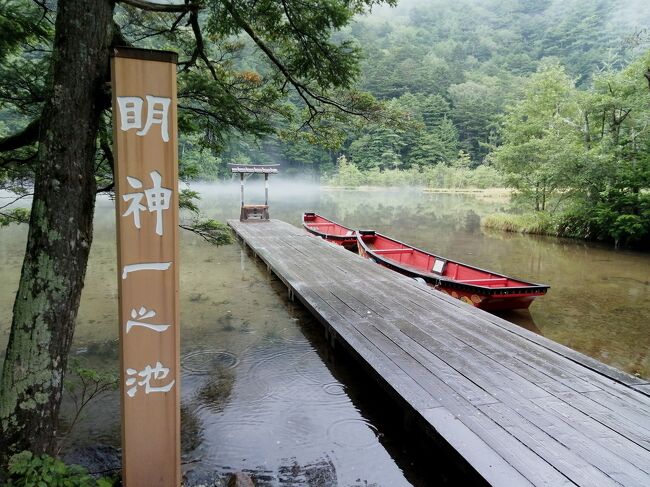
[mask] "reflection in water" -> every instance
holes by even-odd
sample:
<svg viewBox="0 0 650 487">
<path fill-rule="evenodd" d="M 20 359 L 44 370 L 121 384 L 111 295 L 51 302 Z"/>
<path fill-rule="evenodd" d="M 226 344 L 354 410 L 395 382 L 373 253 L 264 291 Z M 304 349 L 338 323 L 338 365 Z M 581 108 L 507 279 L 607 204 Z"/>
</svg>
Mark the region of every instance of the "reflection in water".
<svg viewBox="0 0 650 487">
<path fill-rule="evenodd" d="M 203 430 L 201 426 L 201 422 L 193 408 L 184 402 L 181 406 L 181 450 L 185 457 L 187 453 L 196 450 L 201 444 L 203 437 Z"/>
<path fill-rule="evenodd" d="M 535 322 L 532 314 L 529 309 L 520 309 L 516 310 L 506 310 L 492 313 L 506 320 L 517 324 L 523 328 L 538 334 L 542 336 L 542 332 Z"/>
<path fill-rule="evenodd" d="M 236 244 L 215 249 L 191 234 L 183 233 L 181 250 L 182 394 L 183 456 L 188 479 L 198 482 L 220 479 L 236 469 L 251 473 L 261 485 L 436 485 L 429 449 L 427 458 L 418 459 L 419 448 L 403 437 L 402 417 L 370 383 L 354 361 L 326 346 L 321 327 L 300 307 L 286 300 L 286 288 Z M 552 290 L 533 304 L 529 313 L 515 312 L 502 317 L 624 370 L 650 378 L 650 335 L 647 331 L 650 290 L 650 256 L 585 243 L 482 231 L 479 218 L 490 212 L 502 210 L 503 202 L 469 195 L 434 194 L 408 190 L 372 191 L 321 191 L 312 186 L 294 184 L 283 187 L 279 179 L 271 186 L 271 216 L 299 225 L 302 212 L 311 209 L 355 228 L 372 228 L 441 255 L 522 278 L 550 284 Z M 99 200 L 95 224 L 95 235 L 72 352 L 88 367 L 114 371 L 118 369 L 116 267 L 113 205 L 109 200 Z M 0 230 L 0 353 L 4 353 L 8 337 L 11 308 L 18 281 L 27 228 L 11 227 Z M 118 394 L 114 393 L 91 405 L 65 448 L 103 443 L 118 446 L 120 431 Z M 221 219 L 238 217 L 238 185 L 195 185 L 204 193 L 203 208 L 209 216 Z M 252 181 L 250 195 L 264 194 Z"/>
</svg>

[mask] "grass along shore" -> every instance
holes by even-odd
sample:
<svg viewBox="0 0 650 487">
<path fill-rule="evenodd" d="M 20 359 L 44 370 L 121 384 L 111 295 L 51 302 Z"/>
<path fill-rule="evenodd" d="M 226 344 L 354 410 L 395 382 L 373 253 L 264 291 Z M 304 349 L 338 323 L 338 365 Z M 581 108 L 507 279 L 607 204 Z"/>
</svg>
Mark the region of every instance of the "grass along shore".
<svg viewBox="0 0 650 487">
<path fill-rule="evenodd" d="M 516 214 L 497 213 L 488 215 L 481 219 L 481 226 L 484 228 L 516 233 L 560 236 L 564 236 L 560 231 L 558 223 L 549 214 L 541 212 L 534 213 Z"/>
<path fill-rule="evenodd" d="M 550 236 L 595 241 L 612 242 L 615 248 L 628 247 L 647 251 L 649 247 L 647 238 L 629 239 L 625 233 L 626 229 L 625 225 L 629 219 L 628 215 L 624 215 L 617 220 L 609 222 L 594 222 L 607 227 L 607 232 L 595 225 L 593 220 L 586 218 L 584 214 L 573 212 L 563 212 L 551 214 L 541 211 L 518 214 L 511 214 L 501 213 L 489 214 L 481 219 L 481 226 L 486 229 L 525 234 L 546 235 Z"/>
</svg>

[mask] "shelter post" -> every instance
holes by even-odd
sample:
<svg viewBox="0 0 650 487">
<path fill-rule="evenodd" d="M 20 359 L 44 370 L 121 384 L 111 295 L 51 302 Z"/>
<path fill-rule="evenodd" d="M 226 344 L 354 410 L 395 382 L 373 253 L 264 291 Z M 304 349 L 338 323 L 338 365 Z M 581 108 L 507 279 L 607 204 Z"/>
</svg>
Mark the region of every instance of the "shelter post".
<svg viewBox="0 0 650 487">
<path fill-rule="evenodd" d="M 240 177 L 241 195 L 241 205 L 243 208 L 244 204 L 244 173 L 240 173 Z"/>
</svg>

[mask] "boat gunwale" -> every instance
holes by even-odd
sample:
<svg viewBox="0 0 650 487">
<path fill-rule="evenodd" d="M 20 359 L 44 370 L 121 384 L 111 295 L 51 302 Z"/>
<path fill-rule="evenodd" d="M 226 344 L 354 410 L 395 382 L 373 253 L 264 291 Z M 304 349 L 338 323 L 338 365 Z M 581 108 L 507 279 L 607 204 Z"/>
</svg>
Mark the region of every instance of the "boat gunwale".
<svg viewBox="0 0 650 487">
<path fill-rule="evenodd" d="M 534 283 L 484 269 L 458 261 L 447 259 L 388 236 L 374 231 L 367 230 L 356 232 L 357 242 L 363 250 L 374 258 L 409 275 L 420 277 L 438 287 L 442 287 L 469 290 L 478 290 L 480 294 L 494 296 L 509 296 L 516 297 L 544 295 L 550 289 L 550 285 Z M 461 283 L 458 281 L 434 274 L 407 267 L 398 263 L 393 260 L 387 259 L 376 253 L 367 246 L 363 239 L 364 236 L 378 236 L 407 247 L 414 250 L 436 258 L 464 266 L 476 270 L 511 280 L 527 283 L 527 286 L 511 287 L 490 287 L 473 284 Z"/>
</svg>

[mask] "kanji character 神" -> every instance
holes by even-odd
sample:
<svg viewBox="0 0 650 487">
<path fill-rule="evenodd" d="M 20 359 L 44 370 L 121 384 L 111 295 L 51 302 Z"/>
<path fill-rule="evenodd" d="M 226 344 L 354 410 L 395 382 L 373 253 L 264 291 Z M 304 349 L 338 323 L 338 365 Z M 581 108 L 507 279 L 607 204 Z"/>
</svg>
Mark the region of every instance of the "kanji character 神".
<svg viewBox="0 0 650 487">
<path fill-rule="evenodd" d="M 127 216 L 133 214 L 135 227 L 141 229 L 140 212 L 148 209 L 149 212 L 156 212 L 156 234 L 163 236 L 163 226 L 162 211 L 169 208 L 172 192 L 170 189 L 161 187 L 162 177 L 158 171 L 151 171 L 150 176 L 153 183 L 153 187 L 142 192 L 129 193 L 122 195 L 123 201 L 130 203 L 126 211 L 122 216 Z M 127 180 L 130 186 L 136 189 L 141 189 L 143 185 L 141 180 L 127 176 Z M 142 197 L 146 195 L 147 207 L 142 204 Z"/>
</svg>

